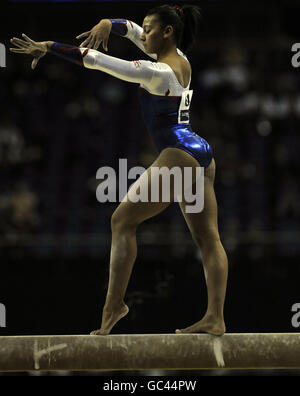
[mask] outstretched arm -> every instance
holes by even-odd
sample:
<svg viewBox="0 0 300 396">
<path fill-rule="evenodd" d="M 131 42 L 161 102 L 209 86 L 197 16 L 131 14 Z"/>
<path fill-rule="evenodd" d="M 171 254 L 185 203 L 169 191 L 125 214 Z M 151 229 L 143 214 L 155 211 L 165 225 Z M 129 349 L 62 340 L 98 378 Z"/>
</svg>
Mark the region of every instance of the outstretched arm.
<svg viewBox="0 0 300 396">
<path fill-rule="evenodd" d="M 52 41 L 40 42 L 35 42 L 25 35 L 23 33 L 24 40 L 15 38 L 10 41 L 18 47 L 16 48 L 10 48 L 12 52 L 28 54 L 35 56 L 42 54 L 44 55 L 48 52 L 79 65 L 87 68 L 99 70 L 125 81 L 147 85 L 150 84 L 155 71 L 155 66 L 149 61 L 127 61 L 104 54 L 93 49 L 76 47 L 71 45 L 58 43 Z"/>
<path fill-rule="evenodd" d="M 106 73 L 125 81 L 148 85 L 151 81 L 154 73 L 154 69 L 151 61 L 128 61 L 107 55 L 93 49 L 85 48 L 80 48 L 54 42 L 48 44 L 49 52 L 62 58 L 78 64 L 90 69 L 95 69 Z"/>
</svg>

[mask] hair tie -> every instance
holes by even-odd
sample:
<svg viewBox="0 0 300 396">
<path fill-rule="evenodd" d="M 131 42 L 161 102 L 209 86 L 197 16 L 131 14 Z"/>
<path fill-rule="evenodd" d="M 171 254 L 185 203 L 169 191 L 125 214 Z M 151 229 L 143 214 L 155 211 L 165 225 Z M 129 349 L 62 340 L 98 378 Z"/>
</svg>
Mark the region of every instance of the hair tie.
<svg viewBox="0 0 300 396">
<path fill-rule="evenodd" d="M 177 5 L 173 6 L 173 7 L 180 18 L 182 18 L 184 16 L 184 12 L 182 8 L 180 6 Z"/>
</svg>

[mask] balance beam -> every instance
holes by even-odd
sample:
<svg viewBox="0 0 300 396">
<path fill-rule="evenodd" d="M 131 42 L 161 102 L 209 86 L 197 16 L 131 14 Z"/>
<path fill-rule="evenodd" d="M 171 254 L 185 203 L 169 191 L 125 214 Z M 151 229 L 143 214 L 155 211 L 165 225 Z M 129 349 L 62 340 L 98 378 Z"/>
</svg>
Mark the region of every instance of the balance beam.
<svg viewBox="0 0 300 396">
<path fill-rule="evenodd" d="M 95 336 L 87 335 L 27 336 L 0 336 L 0 371 L 35 371 L 67 370 L 71 371 L 82 370 L 142 370 L 151 369 L 174 370 L 225 369 L 275 369 L 300 368 L 300 333 L 252 333 L 232 334 L 228 333 L 220 337 L 206 334 L 144 334 Z"/>
</svg>

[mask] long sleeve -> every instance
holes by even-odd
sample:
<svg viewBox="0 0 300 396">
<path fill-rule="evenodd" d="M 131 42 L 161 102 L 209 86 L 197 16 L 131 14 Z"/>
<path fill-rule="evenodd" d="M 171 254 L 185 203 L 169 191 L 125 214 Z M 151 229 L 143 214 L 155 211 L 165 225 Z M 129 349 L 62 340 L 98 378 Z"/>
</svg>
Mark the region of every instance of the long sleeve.
<svg viewBox="0 0 300 396">
<path fill-rule="evenodd" d="M 91 69 L 95 69 L 106 73 L 122 80 L 134 83 L 139 83 L 149 87 L 150 84 L 156 69 L 156 64 L 154 64 L 150 61 L 127 61 L 114 57 L 105 54 L 95 50 L 86 48 L 81 48 L 69 45 L 54 42 L 49 49 L 51 53 L 64 59 L 85 67 Z"/>
<path fill-rule="evenodd" d="M 123 19 L 109 19 L 112 23 L 112 32 L 120 36 L 128 38 L 130 40 L 139 48 L 145 53 L 152 58 L 156 60 L 157 60 L 157 55 L 155 54 L 150 54 L 146 53 L 143 45 L 140 39 L 140 37 L 143 31 L 142 27 L 133 22 L 129 20 Z"/>
</svg>

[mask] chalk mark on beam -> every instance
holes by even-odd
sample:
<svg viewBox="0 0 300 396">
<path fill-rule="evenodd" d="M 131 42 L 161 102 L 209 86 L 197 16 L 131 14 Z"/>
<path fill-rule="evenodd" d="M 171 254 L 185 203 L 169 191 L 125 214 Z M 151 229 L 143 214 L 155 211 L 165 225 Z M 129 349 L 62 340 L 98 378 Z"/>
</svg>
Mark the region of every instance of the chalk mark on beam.
<svg viewBox="0 0 300 396">
<path fill-rule="evenodd" d="M 51 352 L 57 351 L 63 349 L 67 347 L 67 344 L 65 343 L 50 346 L 50 338 L 48 341 L 48 347 L 40 350 L 38 350 L 38 340 L 35 340 L 34 343 L 33 355 L 34 363 L 34 367 L 37 371 L 40 368 L 39 361 L 42 356 L 48 354 L 49 363 L 49 367 L 50 367 L 51 361 Z"/>
<path fill-rule="evenodd" d="M 217 363 L 219 367 L 225 367 L 225 364 L 222 350 L 222 346 L 220 338 L 215 338 L 215 340 L 213 342 L 213 347 L 214 353 L 216 360 Z"/>
</svg>

